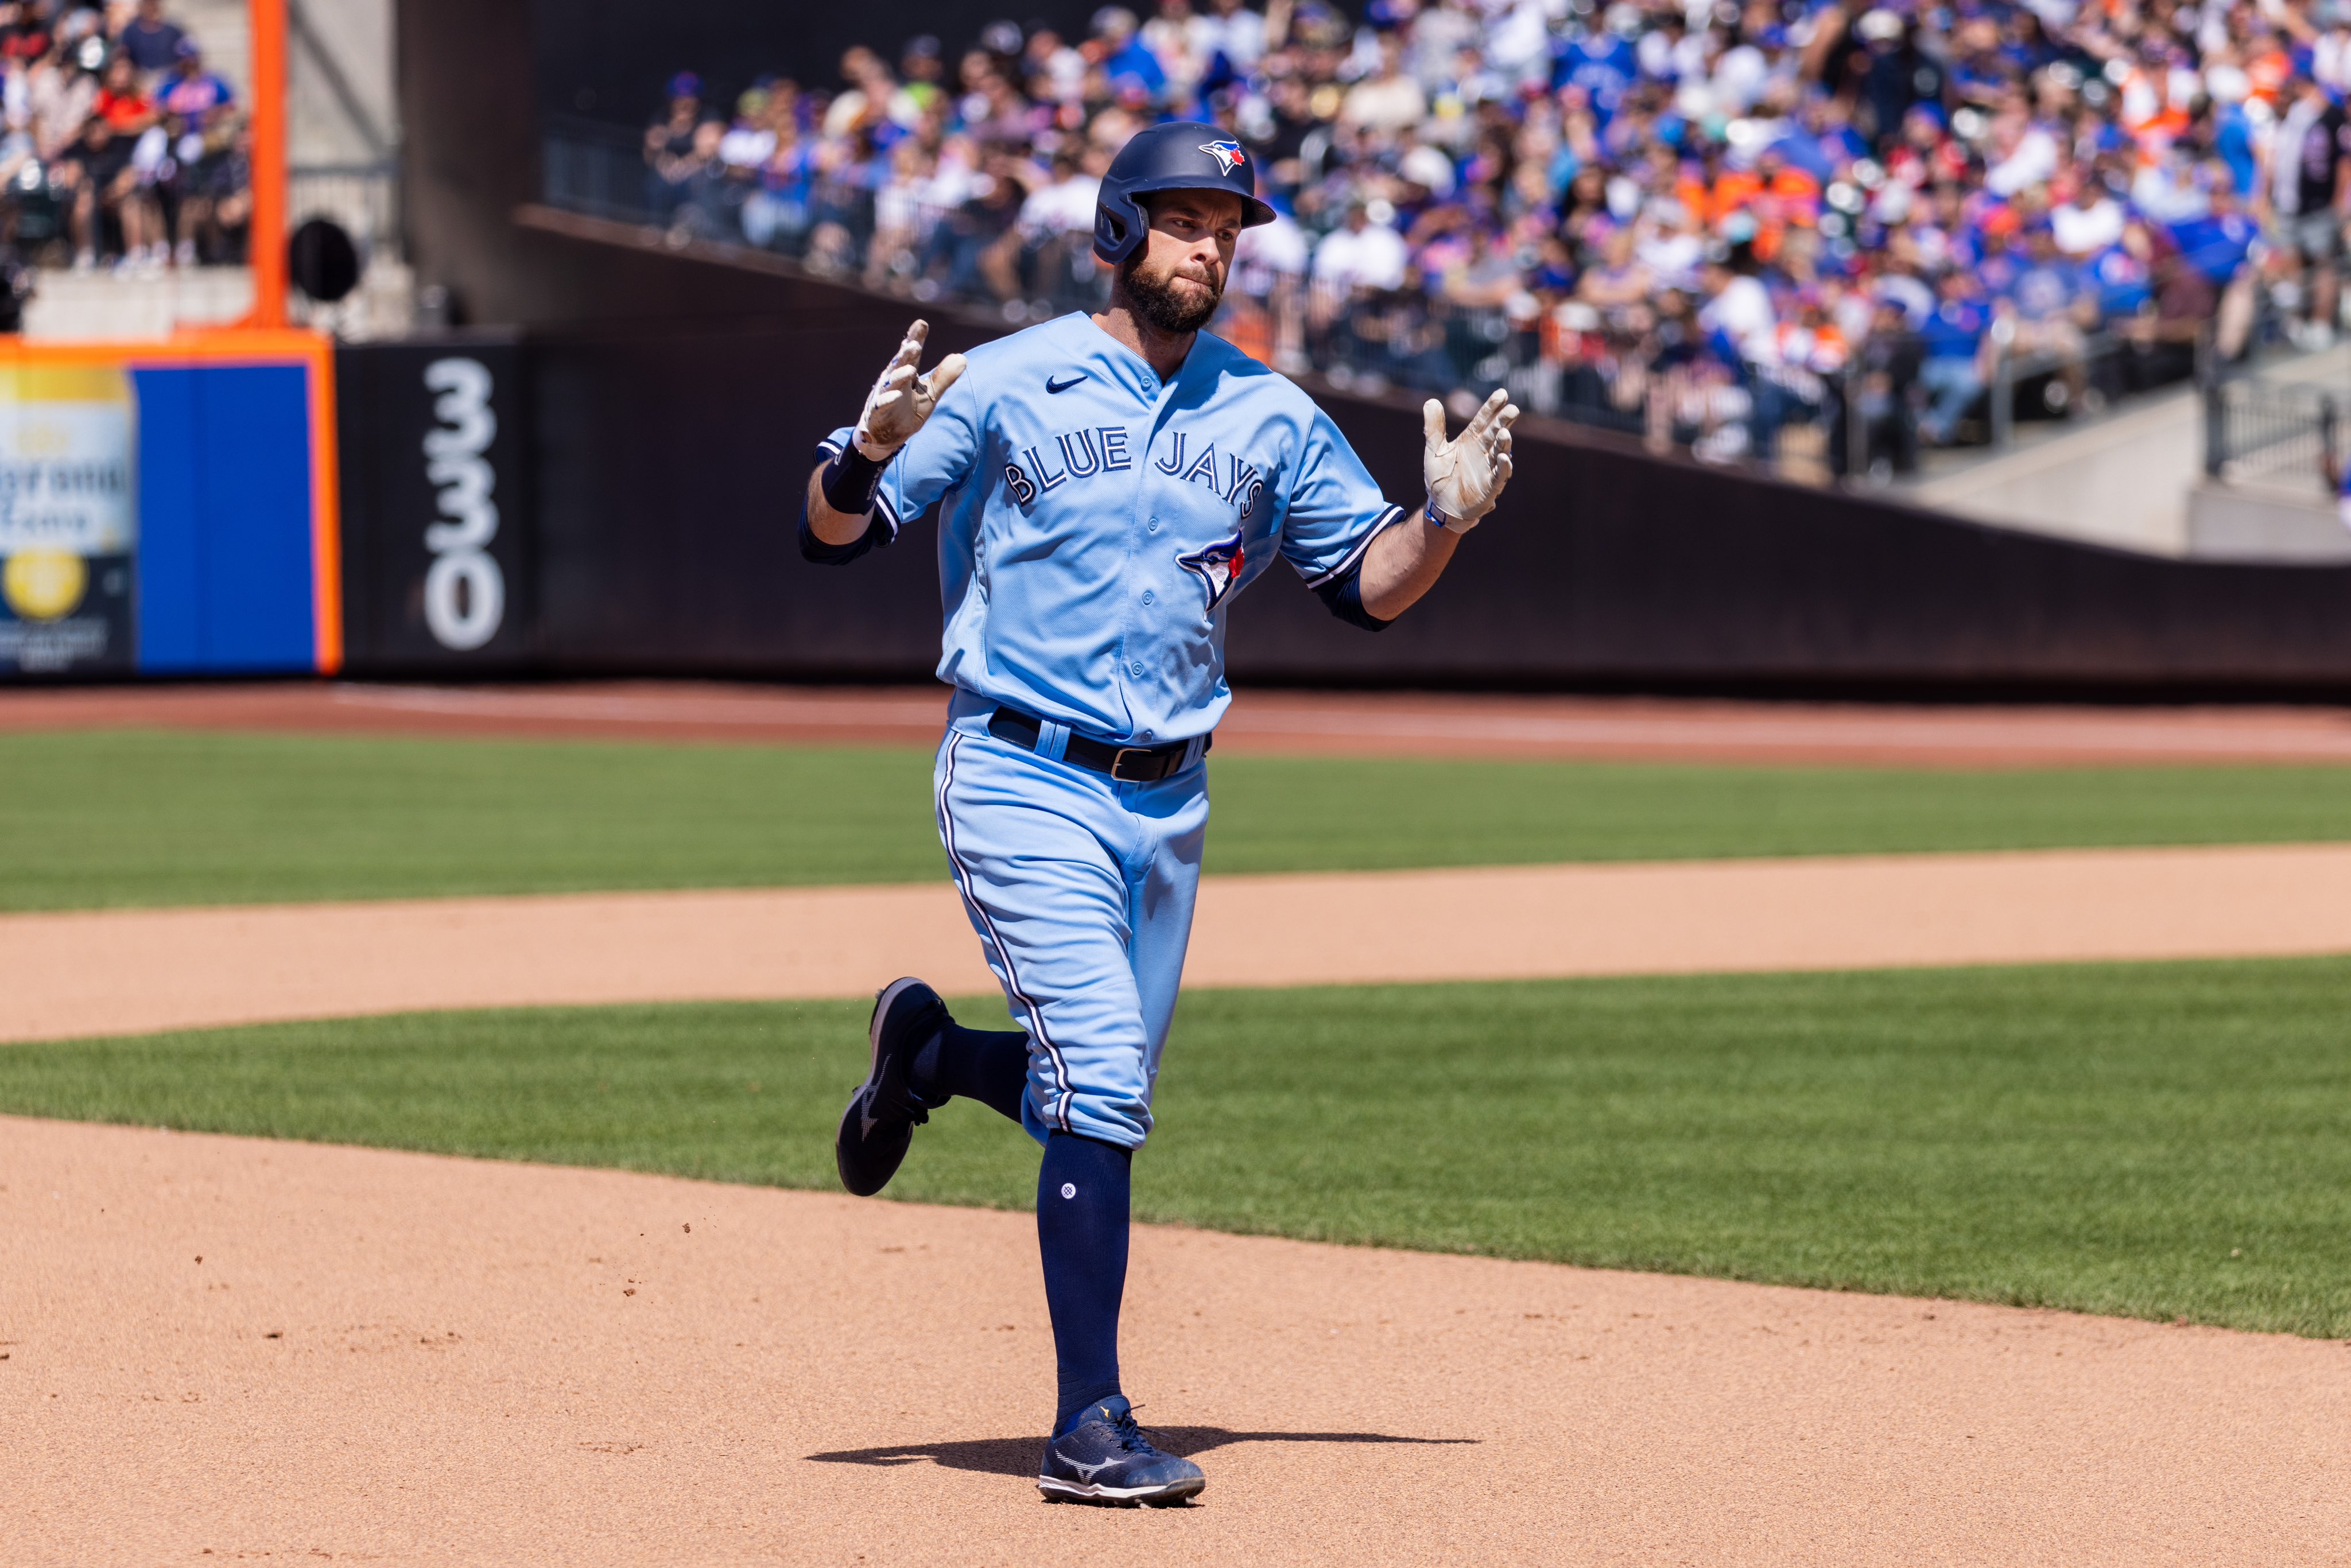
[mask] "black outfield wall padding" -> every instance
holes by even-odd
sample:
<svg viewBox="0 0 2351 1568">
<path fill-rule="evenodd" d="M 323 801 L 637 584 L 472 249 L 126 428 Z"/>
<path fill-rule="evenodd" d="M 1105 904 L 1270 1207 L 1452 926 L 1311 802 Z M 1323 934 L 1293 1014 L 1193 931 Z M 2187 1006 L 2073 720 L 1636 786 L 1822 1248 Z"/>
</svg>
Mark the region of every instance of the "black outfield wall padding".
<svg viewBox="0 0 2351 1568">
<path fill-rule="evenodd" d="M 343 593 L 347 667 L 378 673 L 471 670 L 482 674 L 528 671 L 535 660 L 538 587 L 531 536 L 535 522 L 526 351 L 517 335 L 468 333 L 403 343 L 347 347 L 337 352 L 336 382 L 341 494 Z"/>
<path fill-rule="evenodd" d="M 2150 558 L 1970 524 L 1855 496 L 1794 486 L 1612 448 L 1573 430 L 1528 422 L 1519 427 L 1517 474 L 1499 510 L 1467 539 L 1446 580 L 1404 620 L 1375 636 L 1338 622 L 1289 571 L 1277 568 L 1233 604 L 1228 648 L 1235 678 L 1353 684 L 1934 694 L 2339 695 L 2351 691 L 2351 569 L 2204 565 Z M 514 437 L 508 407 L 528 410 L 528 440 L 494 448 L 501 548 L 531 547 L 499 561 L 513 578 L 507 624 L 476 653 L 429 646 L 416 606 L 429 560 L 423 526 L 437 515 L 421 444 L 434 418 L 419 379 L 446 344 L 359 348 L 345 353 L 346 511 L 360 538 L 349 553 L 350 602 L 378 607 L 371 632 L 352 637 L 351 668 L 518 667 L 547 674 L 692 674 L 807 679 L 919 677 L 936 659 L 939 616 L 934 520 L 911 522 L 899 544 L 843 569 L 801 562 L 793 533 L 817 439 L 852 417 L 895 332 L 814 316 L 753 326 L 684 323 L 543 334 L 498 350 L 499 442 Z M 1418 415 L 1412 406 L 1326 394 L 1322 401 L 1396 501 L 1420 497 Z M 940 322 L 932 354 L 971 345 L 983 329 Z M 538 506 L 526 529 L 511 467 L 520 462 Z"/>
</svg>

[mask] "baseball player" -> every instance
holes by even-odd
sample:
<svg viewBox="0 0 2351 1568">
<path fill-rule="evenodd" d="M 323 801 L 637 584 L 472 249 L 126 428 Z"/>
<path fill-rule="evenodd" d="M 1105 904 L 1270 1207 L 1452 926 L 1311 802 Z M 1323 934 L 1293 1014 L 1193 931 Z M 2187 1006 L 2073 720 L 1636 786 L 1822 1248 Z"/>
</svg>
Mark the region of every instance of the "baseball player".
<svg viewBox="0 0 2351 1568">
<path fill-rule="evenodd" d="M 876 1194 L 893 1176 L 928 1112 L 962 1094 L 990 1105 L 1041 1143 L 1037 1230 L 1057 1355 L 1060 1396 L 1037 1483 L 1049 1499 L 1167 1505 L 1204 1489 L 1200 1467 L 1156 1449 L 1136 1425 L 1120 1383 L 1116 1334 L 1127 1262 L 1131 1156 L 1151 1131 L 1153 1092 L 1186 950 L 1208 810 L 1204 757 L 1228 699 L 1222 649 L 1231 601 L 1277 559 L 1288 561 L 1343 621 L 1377 631 L 1424 595 L 1510 478 L 1513 408 L 1498 391 L 1450 441 L 1440 404 L 1426 404 L 1425 497 L 1390 505 L 1332 421 L 1294 384 L 1203 330 L 1220 301 L 1240 229 L 1270 221 L 1242 146 L 1208 124 L 1177 122 L 1141 131 L 1118 154 L 1101 188 L 1093 248 L 1114 275 L 1107 310 L 1061 317 L 917 371 L 927 327 L 914 321 L 852 426 L 832 433 L 808 483 L 799 544 L 808 559 L 839 565 L 895 540 L 904 522 L 937 507 L 945 631 L 938 675 L 954 692 L 934 772 L 936 823 L 968 915 L 1020 1030 L 996 1033 L 960 1027 L 930 987 L 910 977 L 881 991 L 870 1022 L 871 1067 L 839 1124 L 836 1162 L 852 1194 Z"/>
</svg>

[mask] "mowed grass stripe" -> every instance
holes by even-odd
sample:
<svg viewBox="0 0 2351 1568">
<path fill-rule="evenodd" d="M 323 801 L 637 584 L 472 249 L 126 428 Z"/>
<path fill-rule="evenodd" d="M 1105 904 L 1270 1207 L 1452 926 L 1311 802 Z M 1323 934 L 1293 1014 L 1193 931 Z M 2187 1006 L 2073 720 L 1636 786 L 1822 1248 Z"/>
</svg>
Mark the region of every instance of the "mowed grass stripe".
<svg viewBox="0 0 2351 1568">
<path fill-rule="evenodd" d="M 1160 1126 L 1136 1171 L 1141 1216 L 1238 1231 L 2053 1307 L 2329 1336 L 2351 1331 L 2351 958 L 1196 993 L 1185 998 L 1160 1088 Z M 831 1130 L 863 1061 L 862 1003 L 652 1007 L 424 1015 L 0 1049 L 0 1111 L 831 1187 Z M 963 1101 L 935 1115 L 892 1192 L 901 1197 L 1018 1208 L 1030 1200 L 1034 1146 L 988 1111 Z M 1002 1023 L 994 1000 L 962 1008 L 967 1021 Z"/>
<path fill-rule="evenodd" d="M 109 731 L 0 735 L 0 910 L 897 881 L 945 876 L 931 813 L 929 753 L 917 748 L 782 747 Z M 2320 767 L 2047 769 L 1989 772 L 1223 756 L 1211 759 L 1210 872 L 1251 873 L 1575 862 L 2351 839 L 2351 768 Z"/>
</svg>

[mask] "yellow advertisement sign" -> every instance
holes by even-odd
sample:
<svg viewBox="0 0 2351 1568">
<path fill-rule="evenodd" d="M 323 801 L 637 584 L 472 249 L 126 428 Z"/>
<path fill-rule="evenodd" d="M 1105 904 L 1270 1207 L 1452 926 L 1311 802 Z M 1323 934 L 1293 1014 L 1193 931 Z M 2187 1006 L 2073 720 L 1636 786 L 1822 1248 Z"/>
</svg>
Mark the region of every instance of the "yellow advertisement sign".
<svg viewBox="0 0 2351 1568">
<path fill-rule="evenodd" d="M 0 363 L 0 665 L 29 673 L 130 666 L 133 659 L 131 576 L 137 542 L 136 402 L 130 375 L 117 364 Z"/>
</svg>

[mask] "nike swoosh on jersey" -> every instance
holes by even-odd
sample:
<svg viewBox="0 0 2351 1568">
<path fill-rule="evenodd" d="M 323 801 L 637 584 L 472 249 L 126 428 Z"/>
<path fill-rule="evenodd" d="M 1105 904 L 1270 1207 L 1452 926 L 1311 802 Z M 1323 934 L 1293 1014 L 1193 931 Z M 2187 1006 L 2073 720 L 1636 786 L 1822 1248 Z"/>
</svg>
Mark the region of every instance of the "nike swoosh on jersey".
<svg viewBox="0 0 2351 1568">
<path fill-rule="evenodd" d="M 1081 372 L 1066 382 L 1057 382 L 1049 374 L 1045 384 L 1048 394 L 1058 394 L 1078 384 L 1088 378 L 1087 373 Z"/>
</svg>

